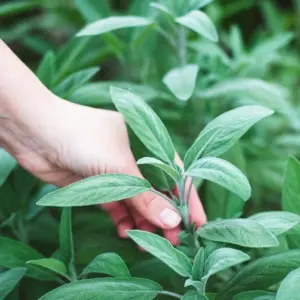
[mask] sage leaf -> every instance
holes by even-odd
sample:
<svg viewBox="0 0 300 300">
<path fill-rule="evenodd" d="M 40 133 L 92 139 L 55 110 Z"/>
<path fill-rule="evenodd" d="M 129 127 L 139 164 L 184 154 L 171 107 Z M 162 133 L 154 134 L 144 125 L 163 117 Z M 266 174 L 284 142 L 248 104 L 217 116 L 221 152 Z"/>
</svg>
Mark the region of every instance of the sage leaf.
<svg viewBox="0 0 300 300">
<path fill-rule="evenodd" d="M 100 279 L 92 279 L 82 280 L 64 285 L 48 293 L 40 298 L 40 300 L 55 300 L 59 299 L 70 300 L 96 300 L 100 299 L 103 300 L 130 300 L 135 299 L 152 300 L 157 296 L 158 292 L 162 290 L 161 286 L 158 284 L 149 280 L 138 278 L 102 278 Z"/>
<path fill-rule="evenodd" d="M 263 106 L 251 105 L 244 106 L 234 109 L 222 114 L 209 123 L 203 130 L 198 137 L 187 153 L 184 159 L 184 164 L 186 171 L 193 162 L 197 160 L 201 153 L 201 157 L 210 156 L 219 156 L 227 151 L 257 122 L 264 118 L 273 114 L 273 111 Z"/>
<path fill-rule="evenodd" d="M 55 68 L 56 58 L 54 52 L 50 50 L 44 55 L 36 73 L 37 76 L 43 83 L 47 88 L 52 89 L 53 87 L 54 80 L 55 76 Z"/>
<path fill-rule="evenodd" d="M 67 207 L 78 206 L 84 206 L 96 204 L 101 204 L 126 199 L 151 189 L 151 186 L 149 182 L 140 178 L 132 176 L 120 174 L 102 174 L 104 175 L 93 176 L 77 182 L 48 194 L 37 203 L 38 205 L 47 206 Z"/>
<path fill-rule="evenodd" d="M 152 165 L 162 170 L 168 175 L 176 182 L 177 182 L 181 175 L 172 167 L 166 164 L 158 159 L 150 157 L 146 157 L 139 159 L 137 162 L 138 165 Z"/>
<path fill-rule="evenodd" d="M 232 299 L 234 300 L 275 300 L 275 298 L 276 294 L 274 293 L 263 291 L 252 291 L 248 292 L 244 292 L 237 295 Z"/>
<path fill-rule="evenodd" d="M 17 165 L 17 163 L 15 159 L 6 151 L 2 148 L 0 148 L 0 186 L 3 184 L 11 172 Z"/>
<path fill-rule="evenodd" d="M 33 260 L 27 261 L 27 263 L 26 264 L 35 266 L 44 270 L 48 271 L 52 274 L 54 273 L 63 277 L 68 278 L 67 273 L 68 275 L 68 271 L 66 265 L 62 262 L 56 259 L 52 258 L 45 258 L 43 259 Z"/>
<path fill-rule="evenodd" d="M 117 254 L 113 253 L 105 253 L 99 255 L 88 264 L 84 269 L 81 274 L 82 275 L 88 274 L 91 273 L 99 273 L 106 274 L 110 275 L 114 277 L 131 277 L 130 273 L 125 263 L 121 257 Z"/>
<path fill-rule="evenodd" d="M 192 270 L 192 266 L 190 261 L 186 255 L 172 246 L 168 240 L 157 235 L 152 233 L 138 230 L 131 230 L 127 232 L 129 237 L 140 246 L 148 252 L 159 259 L 171 268 L 180 275 L 184 277 L 189 277 Z"/>
<path fill-rule="evenodd" d="M 195 8 L 200 9 L 206 6 L 212 2 L 214 0 L 190 0 L 190 7 L 194 7 Z"/>
<path fill-rule="evenodd" d="M 203 282 L 195 280 L 189 279 L 188 278 L 185 282 L 184 287 L 188 287 L 192 286 L 196 288 L 198 291 L 202 291 L 203 287 Z"/>
<path fill-rule="evenodd" d="M 176 18 L 176 22 L 192 30 L 210 40 L 214 42 L 218 42 L 218 34 L 214 24 L 210 18 L 209 19 L 208 15 L 201 11 L 195 10 L 193 10 L 185 15 L 178 18 Z"/>
<path fill-rule="evenodd" d="M 278 241 L 275 236 L 271 234 L 268 230 L 258 223 L 252 220 L 248 219 L 230 219 L 226 220 L 214 221 L 203 225 L 197 232 L 200 236 L 209 240 L 233 244 L 245 247 L 260 248 L 264 248 L 278 246 Z"/>
<path fill-rule="evenodd" d="M 291 212 L 300 215 L 300 162 L 293 157 L 289 157 L 287 165 L 284 174 L 283 186 L 282 193 L 282 200 L 283 210 Z"/>
<path fill-rule="evenodd" d="M 300 274 L 300 268 L 297 269 L 289 273 L 286 278 L 282 281 L 279 287 L 278 291 L 276 295 L 276 300 L 297 300 L 299 297 Z"/>
<path fill-rule="evenodd" d="M 104 19 L 99 20 L 87 25 L 87 26 L 77 33 L 77 36 L 83 36 L 98 35 L 120 29 L 124 28 L 137 27 L 146 26 L 151 24 L 154 22 L 151 20 L 143 17 L 135 16 L 112 16 Z"/>
<path fill-rule="evenodd" d="M 251 194 L 251 188 L 247 178 L 239 169 L 232 164 L 224 160 L 219 158 L 210 157 L 206 157 L 200 159 L 191 165 L 185 173 L 188 176 L 196 177 L 214 182 L 225 188 L 238 196 L 243 200 L 246 201 L 250 198 Z"/>
<path fill-rule="evenodd" d="M 163 78 L 163 82 L 170 90 L 179 100 L 186 101 L 191 98 L 195 88 L 197 76 L 199 69 L 198 65 L 190 64 L 182 67 L 175 68 L 169 71 Z"/>
<path fill-rule="evenodd" d="M 244 291 L 249 291 L 253 290 L 266 289 L 273 285 L 278 283 L 282 280 L 292 271 L 299 268 L 300 262 L 300 250 L 297 249 L 257 259 L 257 260 L 251 263 L 242 269 L 230 280 L 226 283 L 221 290 L 218 295 L 217 300 L 231 300 L 233 296 Z"/>
<path fill-rule="evenodd" d="M 4 300 L 11 292 L 16 286 L 26 273 L 26 268 L 15 268 L 0 274 L 0 300 Z"/>
<path fill-rule="evenodd" d="M 172 11 L 166 6 L 161 3 L 153 2 L 151 2 L 150 5 L 151 7 L 156 9 L 172 17 L 174 17 L 174 15 Z"/>
<path fill-rule="evenodd" d="M 220 248 L 213 252 L 208 258 L 205 263 L 205 277 L 203 278 L 207 279 L 211 276 L 219 272 L 234 266 L 238 264 L 240 264 L 248 260 L 250 260 L 250 256 L 243 252 L 242 251 L 230 248 Z"/>
<path fill-rule="evenodd" d="M 265 212 L 259 213 L 250 217 L 249 219 L 253 220 L 259 223 L 260 224 L 273 234 L 273 235 L 278 236 L 288 231 L 300 223 L 300 216 L 297 215 L 289 212 L 285 212 L 275 211 L 273 212 Z"/>
<path fill-rule="evenodd" d="M 204 248 L 200 248 L 197 253 L 195 257 L 194 262 L 192 268 L 192 278 L 195 280 L 201 280 L 204 275 L 204 269 L 205 255 Z"/>
<path fill-rule="evenodd" d="M 188 291 L 182 298 L 182 300 L 209 300 L 206 296 L 202 294 L 198 291 Z"/>
<path fill-rule="evenodd" d="M 124 117 L 126 121 L 137 136 L 148 149 L 151 152 L 162 160 L 170 165 L 173 165 L 175 154 L 173 143 L 163 123 L 151 108 L 137 95 L 126 90 L 114 87 L 110 87 L 110 91 L 112 100 L 118 110 Z"/>
</svg>

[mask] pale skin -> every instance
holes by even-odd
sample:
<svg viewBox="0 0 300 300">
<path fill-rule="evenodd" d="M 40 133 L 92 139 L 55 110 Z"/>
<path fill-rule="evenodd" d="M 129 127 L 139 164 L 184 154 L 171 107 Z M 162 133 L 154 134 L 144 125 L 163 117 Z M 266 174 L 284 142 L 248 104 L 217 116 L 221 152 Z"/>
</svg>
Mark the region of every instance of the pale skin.
<svg viewBox="0 0 300 300">
<path fill-rule="evenodd" d="M 0 146 L 14 156 L 21 166 L 45 182 L 61 187 L 90 176 L 107 173 L 122 173 L 142 177 L 131 151 L 127 133 L 126 125 L 122 116 L 117 112 L 80 106 L 59 98 L 47 89 L 27 67 L 23 64 L 6 44 L 0 39 Z M 181 219 L 173 206 L 164 199 L 150 192 L 147 192 L 120 202 L 113 202 L 101 206 L 108 213 L 116 227 L 120 237 L 126 238 L 126 230 L 136 228 L 153 232 L 158 228 L 163 229 L 164 235 L 173 244 L 177 244 Z M 200 227 L 206 220 L 205 213 L 194 187 L 191 192 L 190 211 L 190 219 Z"/>
</svg>

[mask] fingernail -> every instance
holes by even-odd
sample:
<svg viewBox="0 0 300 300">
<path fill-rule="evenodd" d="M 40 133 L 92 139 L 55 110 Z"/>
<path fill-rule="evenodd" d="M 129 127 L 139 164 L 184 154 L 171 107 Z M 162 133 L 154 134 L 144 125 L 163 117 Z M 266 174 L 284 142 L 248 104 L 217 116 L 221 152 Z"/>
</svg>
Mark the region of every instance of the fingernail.
<svg viewBox="0 0 300 300">
<path fill-rule="evenodd" d="M 166 225 L 171 228 L 178 226 L 181 221 L 181 217 L 175 211 L 168 208 L 166 208 L 161 212 L 160 217 L 161 221 Z"/>
</svg>

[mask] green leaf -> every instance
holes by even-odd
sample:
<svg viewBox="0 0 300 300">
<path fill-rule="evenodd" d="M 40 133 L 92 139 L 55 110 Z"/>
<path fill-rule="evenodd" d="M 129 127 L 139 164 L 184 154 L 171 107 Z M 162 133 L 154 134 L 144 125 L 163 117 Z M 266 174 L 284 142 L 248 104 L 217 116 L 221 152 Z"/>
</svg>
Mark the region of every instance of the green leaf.
<svg viewBox="0 0 300 300">
<path fill-rule="evenodd" d="M 42 300 L 58 300 L 56 299 L 73 300 L 128 300 L 136 299 L 153 300 L 162 289 L 159 284 L 156 283 L 149 280 L 137 278 L 102 278 L 100 279 L 92 279 L 84 280 L 64 285 L 48 293 L 39 299 Z"/>
<path fill-rule="evenodd" d="M 105 253 L 99 255 L 91 262 L 84 269 L 81 274 L 82 275 L 88 274 L 91 273 L 99 273 L 106 274 L 110 275 L 114 277 L 131 277 L 130 273 L 125 263 L 121 257 L 118 254 L 114 253 Z"/>
<path fill-rule="evenodd" d="M 72 220 L 72 210 L 70 207 L 66 207 L 62 209 L 61 217 L 59 233 L 60 247 L 59 251 L 62 255 L 67 263 L 72 263 L 74 259 L 74 245 L 73 241 Z"/>
<path fill-rule="evenodd" d="M 73 94 L 77 89 L 87 82 L 99 71 L 99 67 L 93 67 L 95 68 L 90 68 L 83 70 L 81 70 L 68 76 L 61 82 L 58 85 L 54 90 L 54 93 L 58 96 L 63 98 L 67 98 Z"/>
<path fill-rule="evenodd" d="M 13 169 L 16 167 L 17 163 L 15 159 L 7 152 L 2 148 L 0 148 L 0 186 L 3 184 Z"/>
<path fill-rule="evenodd" d="M 296 158 L 292 157 L 290 157 L 287 164 L 284 174 L 283 186 L 282 193 L 282 200 L 283 210 L 291 212 L 300 215 L 300 164 Z"/>
<path fill-rule="evenodd" d="M 190 8 L 192 5 L 192 7 L 200 9 L 206 6 L 212 2 L 213 1 L 215 0 L 190 0 Z"/>
<path fill-rule="evenodd" d="M 300 264 L 300 250 L 297 249 L 261 258 L 258 259 L 245 267 L 241 270 L 230 280 L 225 284 L 219 293 L 217 299 L 224 300 L 231 300 L 233 296 L 241 292 L 246 291 L 257 290 L 262 289 L 266 289 L 271 286 L 280 282 L 290 272 L 298 268 Z"/>
<path fill-rule="evenodd" d="M 74 0 L 75 4 L 80 13 L 83 15 L 88 22 L 92 22 L 100 19 L 103 17 L 110 15 L 110 6 L 109 2 L 105 1 L 93 0 Z"/>
<path fill-rule="evenodd" d="M 175 68 L 169 71 L 163 78 L 163 82 L 177 98 L 183 101 L 186 101 L 191 98 L 195 88 L 197 76 L 199 69 L 198 65 L 193 64 L 189 64 L 181 67 Z"/>
<path fill-rule="evenodd" d="M 182 300 L 209 300 L 206 296 L 197 291 L 188 291 L 182 298 Z"/>
<path fill-rule="evenodd" d="M 56 259 L 52 258 L 45 258 L 43 259 L 33 260 L 27 261 L 27 263 L 26 264 L 35 266 L 44 270 L 50 272 L 50 274 L 57 274 L 66 278 L 68 278 L 67 274 L 68 274 L 67 268 L 66 267 L 64 263 Z"/>
<path fill-rule="evenodd" d="M 163 123 L 155 113 L 139 96 L 120 88 L 112 87 L 110 89 L 112 100 L 120 113 L 121 112 L 127 122 L 137 136 L 150 151 L 159 158 L 170 165 L 173 165 L 175 154 L 173 143 Z"/>
<path fill-rule="evenodd" d="M 3 300 L 9 295 L 26 273 L 26 268 L 15 268 L 0 274 L 0 300 Z"/>
<path fill-rule="evenodd" d="M 0 5 L 0 17 L 3 16 L 8 16 L 24 12 L 29 10 L 37 6 L 37 3 L 33 2 L 29 3 L 28 1 L 20 1 L 11 3 L 8 2 Z"/>
<path fill-rule="evenodd" d="M 249 183 L 245 175 L 236 167 L 232 164 L 222 159 L 211 157 L 206 157 L 200 159 L 191 165 L 185 173 L 188 176 L 196 177 L 208 180 L 218 184 L 227 189 L 238 196 L 245 201 L 249 199 L 251 195 L 251 188 Z"/>
<path fill-rule="evenodd" d="M 277 236 L 282 234 L 288 231 L 295 226 L 300 223 L 300 216 L 297 215 L 292 213 L 286 212 L 275 211 L 273 212 L 265 212 L 259 213 L 250 217 L 250 219 L 255 221 L 262 225 L 264 227 L 274 235 Z"/>
<path fill-rule="evenodd" d="M 216 118 L 207 125 L 200 134 L 192 146 L 188 151 L 184 159 L 185 170 L 187 170 L 194 161 L 201 155 L 202 157 L 207 156 L 219 156 L 227 151 L 257 122 L 264 118 L 273 114 L 273 111 L 262 106 L 256 106 L 243 106 L 224 113 Z"/>
<path fill-rule="evenodd" d="M 193 10 L 185 15 L 178 18 L 176 18 L 176 22 L 192 30 L 210 40 L 214 42 L 218 42 L 218 34 L 216 29 L 212 21 L 208 16 L 208 15 L 201 11 L 195 10 Z"/>
<path fill-rule="evenodd" d="M 234 300 L 275 300 L 275 293 L 268 292 L 264 291 L 251 291 L 249 292 L 244 292 L 237 295 L 232 299 Z"/>
<path fill-rule="evenodd" d="M 167 174 L 176 182 L 177 182 L 181 175 L 172 167 L 171 167 L 158 159 L 150 157 L 146 157 L 139 159 L 137 162 L 138 165 L 152 165 L 162 170 Z"/>
<path fill-rule="evenodd" d="M 204 271 L 205 253 L 204 248 L 200 248 L 197 253 L 195 257 L 194 262 L 192 268 L 192 278 L 195 280 L 201 280 L 204 275 Z"/>
<path fill-rule="evenodd" d="M 210 222 L 202 226 L 197 232 L 200 236 L 209 240 L 220 242 L 228 243 L 238 245 L 245 247 L 260 248 L 274 247 L 279 245 L 278 241 L 274 235 L 273 235 L 261 225 L 253 220 L 247 219 L 231 219 L 227 220 L 223 220 Z"/>
<path fill-rule="evenodd" d="M 37 76 L 43 83 L 47 88 L 52 89 L 55 76 L 55 67 L 56 59 L 55 55 L 53 51 L 48 51 L 43 57 L 43 58 L 40 64 L 36 73 Z"/>
<path fill-rule="evenodd" d="M 104 175 L 93 176 L 77 182 L 48 194 L 37 203 L 38 205 L 47 206 L 68 207 L 79 206 L 83 206 L 107 203 L 122 200 L 150 190 L 151 186 L 149 182 L 140 178 L 132 176 L 120 174 L 102 174 Z"/>
<path fill-rule="evenodd" d="M 289 273 L 286 278 L 282 281 L 279 287 L 278 291 L 276 295 L 276 300 L 296 300 L 299 298 L 299 294 L 300 276 L 300 268 L 297 269 Z"/>
<path fill-rule="evenodd" d="M 240 264 L 248 260 L 250 260 L 250 256 L 243 252 L 235 249 L 229 248 L 220 248 L 213 252 L 208 258 L 205 263 L 205 279 L 207 279 L 211 276 L 219 272 L 234 266 L 238 264 Z"/>
<path fill-rule="evenodd" d="M 174 15 L 172 11 L 166 6 L 161 3 L 153 2 L 152 3 L 151 1 L 150 6 L 153 8 L 157 9 L 162 12 L 168 14 L 169 16 L 174 17 Z"/>
<path fill-rule="evenodd" d="M 162 261 L 180 275 L 184 277 L 189 277 L 192 270 L 192 266 L 188 258 L 185 254 L 174 248 L 168 240 L 157 235 L 152 233 L 143 231 L 135 230 L 127 231 L 129 237 L 140 246 L 151 254 L 156 257 Z"/>
<path fill-rule="evenodd" d="M 151 20 L 143 17 L 135 16 L 112 16 L 107 18 L 99 20 L 90 24 L 89 24 L 78 33 L 77 32 L 77 36 L 81 36 L 98 35 L 109 32 L 119 29 L 125 28 L 136 27 L 146 26 L 151 24 L 154 22 Z"/>
</svg>

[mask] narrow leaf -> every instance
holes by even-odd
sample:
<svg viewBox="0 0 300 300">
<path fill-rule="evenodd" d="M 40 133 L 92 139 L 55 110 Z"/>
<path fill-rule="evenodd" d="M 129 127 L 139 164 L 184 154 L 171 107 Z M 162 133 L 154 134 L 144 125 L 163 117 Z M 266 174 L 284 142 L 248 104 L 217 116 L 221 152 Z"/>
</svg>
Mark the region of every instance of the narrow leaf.
<svg viewBox="0 0 300 300">
<path fill-rule="evenodd" d="M 299 268 L 300 262 L 300 250 L 297 249 L 265 257 L 258 259 L 242 269 L 230 280 L 225 284 L 219 293 L 217 299 L 224 300 L 231 300 L 233 296 L 241 292 L 262 289 L 266 289 L 271 286 L 278 283 L 286 276 L 292 271 Z"/>
<path fill-rule="evenodd" d="M 186 101 L 191 98 L 195 88 L 197 76 L 199 69 L 198 65 L 189 64 L 185 66 L 172 69 L 163 77 L 163 82 L 177 98 L 183 101 Z"/>
<path fill-rule="evenodd" d="M 81 275 L 84 275 L 90 273 L 99 273 L 106 274 L 110 275 L 114 277 L 131 277 L 130 273 L 125 263 L 122 258 L 118 255 L 114 253 L 106 253 L 98 255 L 92 262 L 90 262 L 84 269 Z"/>
<path fill-rule="evenodd" d="M 244 292 L 237 295 L 232 299 L 234 300 L 275 300 L 275 298 L 276 294 L 274 293 L 263 291 L 252 291 L 248 292 Z"/>
<path fill-rule="evenodd" d="M 292 213 L 286 212 L 275 211 L 273 212 L 265 212 L 259 213 L 250 217 L 250 219 L 254 220 L 260 224 L 273 234 L 273 235 L 278 236 L 288 231 L 300 223 L 300 216 L 297 215 Z"/>
<path fill-rule="evenodd" d="M 274 235 L 273 235 L 261 225 L 253 220 L 247 219 L 230 219 L 226 220 L 214 221 L 203 225 L 197 232 L 200 236 L 209 240 L 239 245 L 244 247 L 261 248 L 278 246 L 278 241 Z"/>
<path fill-rule="evenodd" d="M 176 182 L 178 181 L 178 179 L 181 175 L 172 167 L 171 167 L 158 159 L 150 157 L 146 157 L 139 159 L 137 162 L 138 165 L 152 165 L 159 168 L 165 172 L 167 174 Z"/>
<path fill-rule="evenodd" d="M 290 157 L 287 164 L 284 174 L 283 186 L 282 193 L 282 201 L 283 209 L 286 211 L 292 212 L 297 214 L 300 215 L 300 164 L 296 158 Z"/>
<path fill-rule="evenodd" d="M 125 28 L 136 27 L 146 26 L 151 24 L 154 22 L 151 20 L 143 17 L 135 16 L 112 16 L 107 18 L 99 20 L 88 25 L 84 28 L 78 33 L 77 32 L 77 36 L 81 36 L 98 35 L 109 32 L 119 29 Z"/>
<path fill-rule="evenodd" d="M 47 206 L 69 207 L 76 206 L 83 206 L 106 203 L 126 199 L 151 189 L 151 185 L 148 181 L 132 176 L 120 174 L 104 174 L 102 175 L 94 176 L 77 182 L 48 194 L 37 203 L 38 205 Z"/>
<path fill-rule="evenodd" d="M 56 59 L 55 55 L 52 51 L 48 51 L 44 56 L 40 64 L 36 73 L 37 77 L 42 81 L 44 85 L 50 89 L 52 89 L 55 76 L 55 67 Z"/>
<path fill-rule="evenodd" d="M 251 193 L 251 188 L 249 183 L 245 175 L 236 167 L 232 164 L 224 160 L 218 158 L 210 157 L 206 157 L 200 159 L 193 164 L 189 168 L 185 173 L 186 175 L 190 176 L 208 180 L 218 184 L 227 189 L 238 196 L 245 201 L 249 200 Z"/>
<path fill-rule="evenodd" d="M 300 268 L 297 269 L 289 273 L 286 278 L 282 281 L 280 285 L 276 296 L 276 300 L 296 300 L 299 298 L 299 294 L 300 278 Z"/>
<path fill-rule="evenodd" d="M 204 275 L 204 269 L 205 255 L 204 248 L 200 248 L 197 253 L 195 257 L 194 262 L 192 268 L 192 278 L 195 280 L 201 280 Z"/>
<path fill-rule="evenodd" d="M 217 117 L 206 126 L 187 153 L 184 159 L 185 170 L 187 170 L 190 166 L 199 156 L 201 153 L 201 157 L 208 156 L 219 156 L 227 151 L 257 122 L 266 117 L 271 115 L 273 111 L 262 106 L 251 105 L 249 106 L 243 106 L 227 112 Z"/>
<path fill-rule="evenodd" d="M 6 151 L 2 148 L 0 148 L 0 186 L 3 184 L 13 169 L 16 167 L 17 163 L 15 159 Z"/>
<path fill-rule="evenodd" d="M 120 113 L 121 112 L 126 121 L 137 136 L 151 152 L 165 162 L 171 165 L 173 164 L 175 153 L 174 147 L 170 137 L 165 127 L 162 122 L 152 109 L 137 95 L 123 89 L 112 87 L 110 89 L 112 100 Z"/>
<path fill-rule="evenodd" d="M 15 268 L 0 274 L 0 300 L 3 300 L 9 295 L 26 273 L 26 268 Z"/>
<path fill-rule="evenodd" d="M 140 246 L 154 256 L 161 260 L 181 276 L 188 277 L 191 275 L 192 266 L 188 258 L 185 254 L 174 248 L 168 240 L 157 235 L 152 233 L 143 231 L 135 230 L 127 231 L 129 237 L 133 240 Z"/>
<path fill-rule="evenodd" d="M 176 19 L 176 22 L 192 30 L 208 39 L 214 41 L 212 42 L 217 42 L 218 40 L 218 34 L 216 29 L 212 21 L 208 16 L 208 15 L 201 11 L 195 10 L 193 10 L 187 14 Z"/>
<path fill-rule="evenodd" d="M 250 256 L 241 251 L 235 249 L 229 248 L 220 248 L 212 253 L 208 258 L 205 263 L 205 278 L 207 279 L 211 276 L 219 272 L 234 266 L 238 264 L 240 264 L 248 260 L 250 260 Z"/>
<path fill-rule="evenodd" d="M 55 300 L 59 299 L 70 300 L 81 300 L 85 299 L 94 300 L 129 300 L 136 299 L 153 300 L 162 289 L 159 284 L 156 283 L 149 280 L 137 278 L 102 278 L 100 279 L 92 279 L 84 280 L 64 285 L 48 293 L 40 298 L 40 300 Z"/>
</svg>

